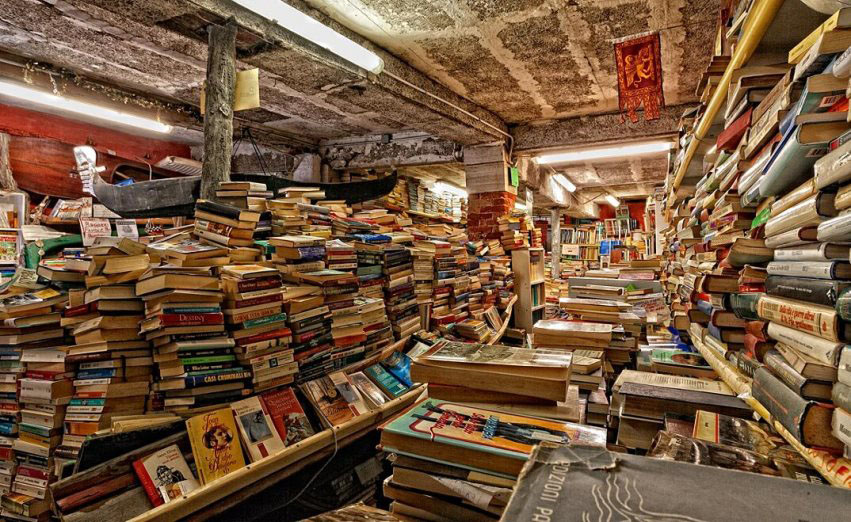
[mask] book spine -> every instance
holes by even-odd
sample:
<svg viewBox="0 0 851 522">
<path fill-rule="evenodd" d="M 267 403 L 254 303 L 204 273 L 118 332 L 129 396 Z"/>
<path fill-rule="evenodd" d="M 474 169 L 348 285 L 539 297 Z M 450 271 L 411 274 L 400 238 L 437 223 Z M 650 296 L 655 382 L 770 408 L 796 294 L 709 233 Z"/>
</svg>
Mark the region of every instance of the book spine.
<svg viewBox="0 0 851 522">
<path fill-rule="evenodd" d="M 184 381 L 186 388 L 192 388 L 223 383 L 243 380 L 251 378 L 251 372 L 242 370 L 241 369 L 237 371 L 214 374 L 207 375 L 189 376 L 184 378 Z"/>
<path fill-rule="evenodd" d="M 835 269 L 836 263 L 831 261 L 817 262 L 771 261 L 766 268 L 769 275 L 778 275 L 790 277 L 805 277 L 830 280 L 834 278 Z"/>
<path fill-rule="evenodd" d="M 764 363 L 772 372 L 778 378 L 793 391 L 799 395 L 803 395 L 802 391 L 808 380 L 794 370 L 777 351 L 770 351 L 765 356 Z"/>
<path fill-rule="evenodd" d="M 851 240 L 851 213 L 838 216 L 820 223 L 818 227 L 817 236 L 818 241 L 823 242 L 846 242 Z"/>
<path fill-rule="evenodd" d="M 280 313 L 274 315 L 261 318 L 253 320 L 243 321 L 242 327 L 247 329 L 266 325 L 277 322 L 285 321 L 287 317 L 285 313 Z"/>
<path fill-rule="evenodd" d="M 839 281 L 772 275 L 766 279 L 765 285 L 766 293 L 773 296 L 790 299 L 796 299 L 826 306 L 835 307 L 841 316 L 840 305 L 837 297 L 843 289 L 850 287 L 851 283 Z M 848 307 L 847 313 L 851 314 L 851 306 Z M 849 306 L 851 304 L 851 299 L 849 299 Z"/>
<path fill-rule="evenodd" d="M 833 384 L 832 395 L 832 402 L 838 407 L 851 412 L 851 386 L 838 382 Z"/>
<path fill-rule="evenodd" d="M 288 336 L 292 334 L 290 330 L 286 328 L 278 329 L 237 340 L 237 345 L 241 346 L 258 342 Z"/>
<path fill-rule="evenodd" d="M 264 304 L 282 301 L 282 294 L 274 294 L 271 295 L 248 299 L 232 301 L 228 303 L 228 307 L 237 309 Z"/>
<path fill-rule="evenodd" d="M 808 334 L 794 328 L 788 327 L 771 321 L 766 329 L 769 336 L 779 342 L 792 347 L 818 361 L 831 366 L 835 366 L 844 343 L 826 340 L 820 337 Z"/>
<path fill-rule="evenodd" d="M 757 306 L 761 293 L 735 293 L 730 295 L 729 301 L 730 309 L 738 318 L 745 320 L 758 320 Z"/>
<path fill-rule="evenodd" d="M 162 327 L 179 326 L 190 326 L 213 325 L 223 324 L 223 315 L 220 313 L 190 313 L 168 314 L 163 313 L 160 317 L 160 324 Z"/>
<path fill-rule="evenodd" d="M 778 421 L 799 441 L 805 443 L 803 439 L 803 425 L 808 411 L 812 404 L 801 397 L 789 388 L 766 368 L 760 368 L 755 372 L 752 389 L 752 396 L 771 413 L 772 418 Z"/>
<path fill-rule="evenodd" d="M 834 311 L 806 303 L 792 301 L 763 294 L 758 301 L 758 312 L 760 317 L 765 320 L 775 322 L 832 341 L 839 341 L 838 328 L 838 316 Z"/>
</svg>

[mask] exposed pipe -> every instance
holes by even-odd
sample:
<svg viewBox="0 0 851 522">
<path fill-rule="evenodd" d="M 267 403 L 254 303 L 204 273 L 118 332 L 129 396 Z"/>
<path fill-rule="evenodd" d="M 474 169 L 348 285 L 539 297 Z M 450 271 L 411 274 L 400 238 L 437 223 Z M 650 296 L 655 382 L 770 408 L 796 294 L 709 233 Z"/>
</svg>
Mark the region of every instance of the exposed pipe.
<svg viewBox="0 0 851 522">
<path fill-rule="evenodd" d="M 700 142 L 705 137 L 727 96 L 729 84 L 735 71 L 744 65 L 756 49 L 782 6 L 785 0 L 758 0 L 757 4 L 748 16 L 742 38 L 738 43 L 732 58 L 712 96 L 705 112 L 695 130 L 694 136 L 688 147 L 672 184 L 670 201 L 672 202 L 691 162 L 696 154 Z"/>
<path fill-rule="evenodd" d="M 380 74 L 388 76 L 399 82 L 451 107 L 456 110 L 493 129 L 509 139 L 509 160 L 513 153 L 514 140 L 513 136 L 487 121 L 463 108 L 420 87 L 400 77 L 389 71 L 385 70 Z"/>
</svg>

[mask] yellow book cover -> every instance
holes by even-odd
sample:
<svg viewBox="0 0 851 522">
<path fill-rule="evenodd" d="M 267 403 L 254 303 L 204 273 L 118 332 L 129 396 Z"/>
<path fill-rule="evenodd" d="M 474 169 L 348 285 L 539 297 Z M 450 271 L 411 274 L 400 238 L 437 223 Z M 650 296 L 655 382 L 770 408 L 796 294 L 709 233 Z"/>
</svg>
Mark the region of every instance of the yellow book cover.
<svg viewBox="0 0 851 522">
<path fill-rule="evenodd" d="M 192 450 L 201 484 L 206 484 L 214 480 L 245 466 L 245 462 L 239 440 L 237 429 L 231 408 L 224 408 L 190 418 L 186 422 Z"/>
</svg>

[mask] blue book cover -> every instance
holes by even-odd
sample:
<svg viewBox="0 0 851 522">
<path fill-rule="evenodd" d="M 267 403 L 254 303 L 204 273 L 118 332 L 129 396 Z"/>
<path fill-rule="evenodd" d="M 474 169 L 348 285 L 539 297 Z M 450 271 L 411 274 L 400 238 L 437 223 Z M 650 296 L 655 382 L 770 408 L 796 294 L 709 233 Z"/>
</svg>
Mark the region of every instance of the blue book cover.
<svg viewBox="0 0 851 522">
<path fill-rule="evenodd" d="M 410 370 L 411 360 L 406 354 L 399 352 L 394 352 L 387 358 L 380 363 L 396 378 L 405 385 L 409 387 L 413 385 L 410 375 Z"/>
</svg>

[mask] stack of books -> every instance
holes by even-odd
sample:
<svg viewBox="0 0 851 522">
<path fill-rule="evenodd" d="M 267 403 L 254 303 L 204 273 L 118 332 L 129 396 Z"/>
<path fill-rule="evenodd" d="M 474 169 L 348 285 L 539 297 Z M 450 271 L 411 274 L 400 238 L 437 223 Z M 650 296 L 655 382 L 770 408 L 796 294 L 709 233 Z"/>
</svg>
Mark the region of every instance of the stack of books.
<svg viewBox="0 0 851 522">
<path fill-rule="evenodd" d="M 358 297 L 358 278 L 350 273 L 331 270 L 299 274 L 302 284 L 319 286 L 323 301 L 323 308 L 327 310 L 327 314 L 319 315 L 309 320 L 321 326 L 329 325 L 332 349 L 312 359 L 309 364 L 303 364 L 298 377 L 302 380 L 311 378 L 318 374 L 324 374 L 333 369 L 338 369 L 353 362 L 360 360 L 364 357 L 364 345 L 368 339 L 364 326 L 364 318 L 361 314 L 361 305 L 355 302 Z"/>
<path fill-rule="evenodd" d="M 297 379 L 302 380 L 304 375 L 313 376 L 324 373 L 324 365 L 330 361 L 333 348 L 333 340 L 331 332 L 331 317 L 329 308 L 324 305 L 324 297 L 319 286 L 307 286 L 302 288 L 300 295 L 285 301 L 284 305 L 287 315 L 287 323 L 292 332 L 292 348 L 294 352 L 294 358 L 299 366 L 299 374 Z"/>
<path fill-rule="evenodd" d="M 252 389 L 257 392 L 292 383 L 298 368 L 289 345 L 292 339 L 292 332 L 286 325 L 287 316 L 283 309 L 283 284 L 280 273 L 273 268 L 254 265 L 229 265 L 222 268 L 222 286 L 225 296 L 223 305 L 224 321 L 227 325 L 228 334 L 234 341 L 237 367 L 250 369 Z"/>
<path fill-rule="evenodd" d="M 238 181 L 234 182 L 220 182 L 216 191 L 216 198 L 223 203 L 235 207 L 249 210 L 257 212 L 266 212 L 266 200 L 273 197 L 273 193 L 267 190 L 266 184 L 255 182 L 249 182 Z"/>
<path fill-rule="evenodd" d="M 193 233 L 200 238 L 203 243 L 226 247 L 230 249 L 249 248 L 254 245 L 254 235 L 255 229 L 261 217 L 261 212 L 241 208 L 234 206 L 203 200 L 197 200 L 195 208 L 195 221 Z"/>
<path fill-rule="evenodd" d="M 306 217 L 306 212 L 300 208 L 301 205 L 311 203 L 308 199 L 300 197 L 290 197 L 268 200 L 266 204 L 271 216 L 271 232 L 273 236 L 290 235 L 301 235 L 308 224 Z"/>
<path fill-rule="evenodd" d="M 510 266 L 511 262 L 510 258 L 498 258 L 491 258 L 492 276 L 494 287 L 498 293 L 496 301 L 498 307 L 504 309 L 515 295 L 514 290 L 514 273 Z"/>
<path fill-rule="evenodd" d="M 381 427 L 381 445 L 386 452 L 393 453 L 393 473 L 384 483 L 384 495 L 392 500 L 391 512 L 406 517 L 423 518 L 437 511 L 452 520 L 497 520 L 502 515 L 518 475 L 535 447 L 542 439 L 605 447 L 607 433 L 600 428 L 489 409 L 471 405 L 429 398 L 417 404 Z M 474 503 L 466 501 L 467 492 L 483 500 Z M 446 487 L 447 483 L 457 484 L 459 487 Z"/>
<path fill-rule="evenodd" d="M 148 318 L 143 325 L 146 337 L 152 342 L 158 373 L 149 405 L 150 409 L 186 412 L 223 403 L 241 396 L 244 387 L 242 369 L 234 364 L 233 340 L 226 335 L 221 305 L 223 298 L 220 288 L 220 277 L 213 275 L 212 268 L 177 268 L 167 265 L 151 269 L 137 285 L 136 292 L 143 297 Z M 234 382 L 225 379 L 232 377 L 234 372 L 241 375 Z"/>
<path fill-rule="evenodd" d="M 384 299 L 383 286 L 385 278 L 383 274 L 381 262 L 381 253 L 383 246 L 379 243 L 372 243 L 357 241 L 355 245 L 358 267 L 355 273 L 357 275 L 359 283 L 359 296 L 366 297 Z"/>
<path fill-rule="evenodd" d="M 310 272 L 324 269 L 326 253 L 325 240 L 320 238 L 304 235 L 286 235 L 284 236 L 274 236 L 269 239 L 269 245 L 274 248 L 271 259 L 275 266 L 287 281 L 298 281 L 297 274 L 301 272 Z"/>
<path fill-rule="evenodd" d="M 393 331 L 397 340 L 402 338 L 420 329 L 420 321 L 416 296 L 414 289 L 413 261 L 410 251 L 403 247 L 395 245 L 386 245 L 382 249 L 380 254 L 384 279 L 385 304 L 388 316 L 392 324 Z"/>
<path fill-rule="evenodd" d="M 27 364 L 27 373 L 18 382 L 18 399 L 20 410 L 20 421 L 18 425 L 18 437 L 12 445 L 18 465 L 11 491 L 41 500 L 46 498 L 48 484 L 57 478 L 57 467 L 54 458 L 56 449 L 62 440 L 63 424 L 67 405 L 74 391 L 72 380 L 74 373 L 65 362 L 65 351 L 61 348 L 39 348 L 24 351 L 21 361 Z"/>
<path fill-rule="evenodd" d="M 364 331 L 367 335 L 364 347 L 364 352 L 366 357 L 392 343 L 394 339 L 391 324 L 386 314 L 386 308 L 382 298 L 376 298 L 364 297 L 360 296 L 354 300 L 354 304 L 358 307 L 358 314 L 362 319 Z"/>
<path fill-rule="evenodd" d="M 328 269 L 348 272 L 353 274 L 358 268 L 358 257 L 354 245 L 349 243 L 344 242 L 338 239 L 326 241 L 325 245 L 326 251 L 326 265 Z"/>
</svg>

